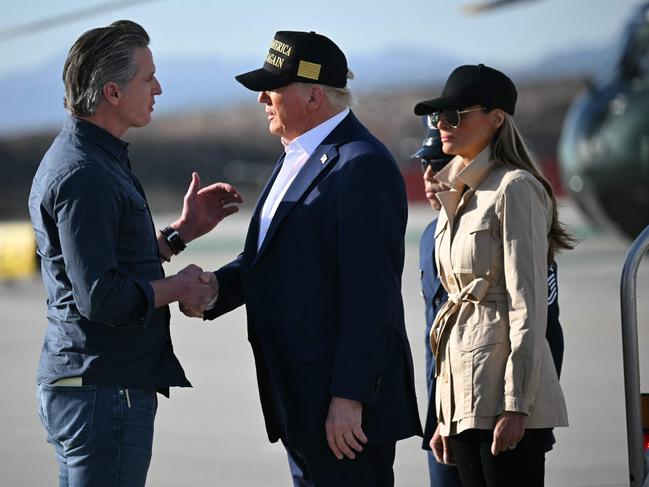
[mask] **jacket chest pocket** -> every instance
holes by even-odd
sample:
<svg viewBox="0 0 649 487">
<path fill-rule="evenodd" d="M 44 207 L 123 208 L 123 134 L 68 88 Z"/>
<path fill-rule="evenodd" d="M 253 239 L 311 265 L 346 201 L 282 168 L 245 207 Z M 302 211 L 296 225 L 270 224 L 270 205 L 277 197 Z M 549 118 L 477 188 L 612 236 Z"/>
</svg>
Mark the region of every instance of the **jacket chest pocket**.
<svg viewBox="0 0 649 487">
<path fill-rule="evenodd" d="M 460 227 L 454 237 L 452 248 L 452 253 L 453 267 L 455 272 L 471 274 L 477 276 L 483 276 L 488 274 L 491 266 L 493 238 L 492 239 L 493 223 L 491 218 L 484 218 L 479 220 L 465 223 L 461 222 Z"/>
</svg>

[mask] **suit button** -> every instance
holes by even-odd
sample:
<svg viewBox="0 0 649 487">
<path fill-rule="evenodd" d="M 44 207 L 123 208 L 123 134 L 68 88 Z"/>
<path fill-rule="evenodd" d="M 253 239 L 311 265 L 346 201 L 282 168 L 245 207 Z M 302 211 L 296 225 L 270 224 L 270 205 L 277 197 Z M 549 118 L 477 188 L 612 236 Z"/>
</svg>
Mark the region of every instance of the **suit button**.
<svg viewBox="0 0 649 487">
<path fill-rule="evenodd" d="M 434 303 L 435 307 L 438 307 L 440 305 L 441 301 L 439 297 L 436 297 L 433 302 L 433 305 Z"/>
</svg>

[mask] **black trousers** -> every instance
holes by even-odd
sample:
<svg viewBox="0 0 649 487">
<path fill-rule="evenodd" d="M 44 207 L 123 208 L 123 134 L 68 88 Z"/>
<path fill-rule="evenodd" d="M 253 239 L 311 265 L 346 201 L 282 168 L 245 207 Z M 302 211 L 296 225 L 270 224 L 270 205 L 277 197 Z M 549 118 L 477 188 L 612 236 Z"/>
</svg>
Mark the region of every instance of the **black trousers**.
<svg viewBox="0 0 649 487">
<path fill-rule="evenodd" d="M 495 456 L 491 454 L 490 450 L 493 439 L 493 430 L 472 429 L 449 437 L 452 451 L 463 487 L 540 487 L 544 486 L 545 460 L 545 454 L 547 447 L 548 429 L 527 429 L 523 438 L 517 445 L 515 449 L 502 452 Z"/>
</svg>

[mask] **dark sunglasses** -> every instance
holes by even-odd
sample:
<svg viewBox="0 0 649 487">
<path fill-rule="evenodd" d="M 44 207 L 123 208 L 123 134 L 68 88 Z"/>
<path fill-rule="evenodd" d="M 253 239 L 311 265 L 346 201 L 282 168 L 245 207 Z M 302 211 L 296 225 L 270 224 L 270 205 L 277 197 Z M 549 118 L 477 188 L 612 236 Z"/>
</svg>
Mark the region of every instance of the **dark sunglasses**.
<svg viewBox="0 0 649 487">
<path fill-rule="evenodd" d="M 450 109 L 432 113 L 427 116 L 427 124 L 429 128 L 436 128 L 442 117 L 443 117 L 447 124 L 453 128 L 457 128 L 460 126 L 461 116 L 463 114 L 476 111 L 485 110 L 485 107 L 476 107 L 471 109 L 461 110 L 450 110 Z"/>
<path fill-rule="evenodd" d="M 438 172 L 443 169 L 446 165 L 453 157 L 449 157 L 447 160 L 441 159 L 433 160 L 426 158 L 420 158 L 420 162 L 422 170 L 425 173 L 428 167 L 431 166 L 434 172 Z"/>
</svg>

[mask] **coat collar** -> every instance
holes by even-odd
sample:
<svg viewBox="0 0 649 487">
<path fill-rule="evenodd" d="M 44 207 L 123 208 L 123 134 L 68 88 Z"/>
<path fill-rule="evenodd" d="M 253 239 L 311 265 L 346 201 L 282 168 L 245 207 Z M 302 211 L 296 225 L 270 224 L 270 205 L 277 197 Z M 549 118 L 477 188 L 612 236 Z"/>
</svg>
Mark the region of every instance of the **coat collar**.
<svg viewBox="0 0 649 487">
<path fill-rule="evenodd" d="M 490 157 L 490 148 L 488 146 L 479 153 L 469 164 L 465 166 L 461 157 L 457 156 L 453 159 L 441 170 L 434 176 L 437 180 L 458 191 L 463 191 L 465 186 L 469 186 L 472 189 L 476 189 L 493 166 L 494 162 Z"/>
<path fill-rule="evenodd" d="M 350 111 L 348 107 L 328 119 L 289 142 L 281 139 L 287 153 L 291 150 L 305 153 L 309 156 L 321 145 L 326 138 L 346 117 Z"/>
<path fill-rule="evenodd" d="M 343 119 L 314 151 L 295 178 L 282 199 L 274 215 L 263 242 L 257 254 L 255 261 L 263 254 L 282 222 L 323 171 L 332 166 L 339 157 L 338 146 L 348 141 L 355 132 L 362 126 L 352 111 Z M 259 221 L 259 215 L 278 170 L 276 169 L 263 194 L 259 200 L 253 216 L 253 220 Z M 254 233 L 258 236 L 258 224 Z"/>
<path fill-rule="evenodd" d="M 457 156 L 453 159 L 441 170 L 435 176 L 436 179 L 450 188 L 448 191 L 438 192 L 437 197 L 443 208 L 451 229 L 454 227 L 454 221 L 456 213 L 466 190 L 472 195 L 496 164 L 490 157 L 490 149 L 488 145 L 466 167 L 461 157 Z"/>
</svg>

